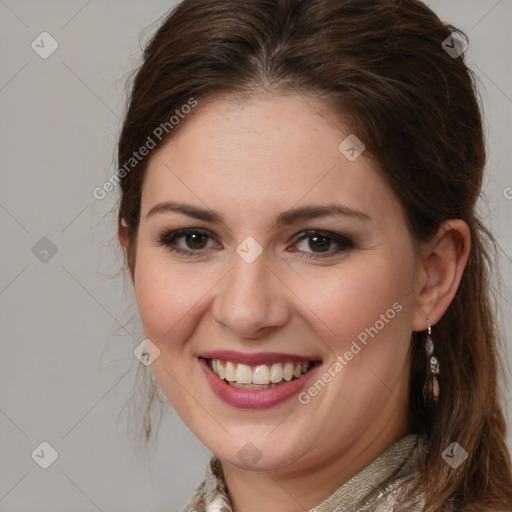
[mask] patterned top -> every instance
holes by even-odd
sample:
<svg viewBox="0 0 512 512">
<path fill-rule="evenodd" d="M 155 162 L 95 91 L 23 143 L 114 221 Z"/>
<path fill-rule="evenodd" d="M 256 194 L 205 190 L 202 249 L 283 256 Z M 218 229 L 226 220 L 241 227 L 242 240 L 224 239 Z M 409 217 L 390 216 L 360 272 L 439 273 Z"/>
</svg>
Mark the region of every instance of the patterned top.
<svg viewBox="0 0 512 512">
<path fill-rule="evenodd" d="M 417 488 L 417 478 L 420 474 L 419 456 L 420 452 L 420 437 L 413 433 L 402 438 L 388 448 L 377 458 L 320 504 L 309 512 L 420 512 L 424 505 L 423 497 Z M 217 457 L 213 456 L 208 463 L 205 474 L 205 478 L 187 504 L 183 512 L 233 512 L 220 461 Z"/>
</svg>

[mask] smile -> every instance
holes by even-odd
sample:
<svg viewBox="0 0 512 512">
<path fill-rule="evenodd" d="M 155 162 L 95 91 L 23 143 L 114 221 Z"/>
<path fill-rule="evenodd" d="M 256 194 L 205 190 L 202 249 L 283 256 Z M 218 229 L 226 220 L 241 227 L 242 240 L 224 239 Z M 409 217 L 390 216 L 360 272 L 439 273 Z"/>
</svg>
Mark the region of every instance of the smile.
<svg viewBox="0 0 512 512">
<path fill-rule="evenodd" d="M 207 359 L 208 364 L 214 373 L 234 387 L 242 389 L 267 389 L 272 388 L 284 381 L 288 382 L 299 378 L 307 372 L 315 364 L 312 361 L 299 363 L 288 362 L 284 363 L 276 362 L 271 365 L 263 364 L 255 366 L 250 366 L 245 364 L 228 361 L 223 361 L 219 359 Z"/>
<path fill-rule="evenodd" d="M 228 405 L 238 408 L 247 409 L 263 409 L 273 407 L 286 401 L 298 394 L 301 390 L 317 371 L 322 364 L 322 360 L 292 355 L 271 353 L 247 354 L 230 351 L 218 351 L 198 356 L 198 361 L 205 375 L 207 381 L 215 395 Z"/>
</svg>

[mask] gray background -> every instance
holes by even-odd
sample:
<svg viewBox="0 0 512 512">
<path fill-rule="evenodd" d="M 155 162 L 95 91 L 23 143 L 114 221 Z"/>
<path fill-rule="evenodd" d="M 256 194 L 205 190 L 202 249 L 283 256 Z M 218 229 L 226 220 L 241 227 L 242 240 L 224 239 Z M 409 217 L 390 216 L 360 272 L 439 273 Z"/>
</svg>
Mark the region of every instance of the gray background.
<svg viewBox="0 0 512 512">
<path fill-rule="evenodd" d="M 114 172 L 114 150 L 125 100 L 124 83 L 140 59 L 140 36 L 144 42 L 173 2 L 156 0 L 142 2 L 113 0 L 71 1 L 0 0 L 0 37 L 3 61 L 0 69 L 1 143 L 0 230 L 0 315 L 3 349 L 0 365 L 0 511 L 142 511 L 178 511 L 201 480 L 209 454 L 170 409 L 164 417 L 159 438 L 149 449 L 132 445 L 127 434 L 129 425 L 119 413 L 131 394 L 138 363 L 132 351 L 143 338 L 131 288 L 124 276 L 113 277 L 120 268 L 120 253 L 115 243 L 115 191 L 100 202 L 93 197 L 94 188 L 102 185 Z M 488 132 L 489 160 L 483 215 L 501 243 L 502 284 L 510 283 L 512 246 L 511 228 L 512 190 L 510 135 L 512 113 L 512 0 L 432 0 L 427 3 L 446 20 L 465 30 L 470 38 L 469 61 L 480 78 Z M 43 440 L 51 444 L 60 456 L 47 470 L 40 468 L 30 456 Z M 48 59 L 42 59 L 30 46 L 43 30 L 49 32 L 60 46 Z M 511 294 L 504 285 L 502 301 L 502 326 L 511 348 Z M 512 394 L 508 382 L 503 396 L 508 417 L 512 409 Z"/>
</svg>

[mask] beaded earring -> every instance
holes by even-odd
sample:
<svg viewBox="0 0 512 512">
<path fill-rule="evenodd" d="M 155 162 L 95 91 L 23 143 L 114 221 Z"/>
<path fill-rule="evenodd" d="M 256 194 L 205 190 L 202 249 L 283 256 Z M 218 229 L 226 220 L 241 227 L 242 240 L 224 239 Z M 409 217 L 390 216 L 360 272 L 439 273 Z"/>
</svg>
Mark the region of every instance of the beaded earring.
<svg viewBox="0 0 512 512">
<path fill-rule="evenodd" d="M 435 348 L 431 335 L 432 331 L 430 321 L 427 319 L 428 327 L 428 331 L 425 343 L 426 361 L 426 377 L 423 392 L 424 403 L 427 411 L 434 410 L 438 404 L 440 392 L 440 388 L 438 380 L 438 376 L 440 373 L 440 366 L 439 361 L 434 354 Z"/>
</svg>

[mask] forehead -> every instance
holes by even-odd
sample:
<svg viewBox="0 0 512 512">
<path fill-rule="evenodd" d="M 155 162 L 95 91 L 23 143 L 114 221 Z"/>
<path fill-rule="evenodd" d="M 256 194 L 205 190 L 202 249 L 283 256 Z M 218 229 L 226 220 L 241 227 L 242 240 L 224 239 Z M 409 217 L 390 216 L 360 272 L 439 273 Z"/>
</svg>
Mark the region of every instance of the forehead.
<svg viewBox="0 0 512 512">
<path fill-rule="evenodd" d="M 263 95 L 245 99 L 219 98 L 201 103 L 179 131 L 151 156 L 144 181 L 142 206 L 143 214 L 156 202 L 180 198 L 198 204 L 215 205 L 216 209 L 243 208 L 250 211 L 282 210 L 299 202 L 314 203 L 343 202 L 346 206 L 360 209 L 390 208 L 390 201 L 395 201 L 389 189 L 364 153 L 354 161 L 349 160 L 338 146 L 351 134 L 340 122 L 336 124 L 328 111 L 313 99 L 295 95 Z"/>
</svg>

